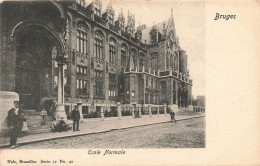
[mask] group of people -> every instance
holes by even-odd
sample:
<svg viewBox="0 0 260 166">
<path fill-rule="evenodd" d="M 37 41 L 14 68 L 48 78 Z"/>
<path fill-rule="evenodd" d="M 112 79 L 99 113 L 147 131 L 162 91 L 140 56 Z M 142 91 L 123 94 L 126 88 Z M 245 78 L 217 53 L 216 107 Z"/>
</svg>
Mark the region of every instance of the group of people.
<svg viewBox="0 0 260 166">
<path fill-rule="evenodd" d="M 54 132 L 59 131 L 57 132 L 66 131 L 68 130 L 68 126 L 64 120 L 64 119 L 62 116 L 61 119 L 57 121 L 55 117 L 54 120 L 52 123 L 52 131 Z M 75 105 L 75 110 L 74 108 L 71 114 L 71 118 L 73 121 L 73 131 L 76 132 L 74 131 L 79 131 L 79 127 L 80 113 L 78 109 L 77 105 Z"/>
<path fill-rule="evenodd" d="M 18 101 L 14 101 L 14 105 L 13 106 L 8 112 L 8 114 L 6 118 L 6 123 L 9 130 L 10 140 L 10 147 L 11 149 L 15 148 L 19 146 L 17 143 L 17 139 L 19 136 L 23 136 L 26 131 L 27 133 L 28 129 L 26 119 L 24 116 L 24 112 L 23 111 L 20 107 L 20 102 Z M 68 130 L 68 125 L 65 121 L 63 117 L 60 117 L 62 118 L 58 120 L 57 121 L 55 117 L 54 119 L 51 126 L 53 132 L 57 132 L 66 131 Z M 73 131 L 79 131 L 79 127 L 80 113 L 78 109 L 77 105 L 76 105 L 72 112 L 71 119 L 72 117 L 73 123 Z M 45 125 L 46 124 L 46 120 L 47 112 L 44 108 L 40 113 L 40 117 L 41 116 L 43 120 L 42 119 L 41 125 Z"/>
<path fill-rule="evenodd" d="M 9 129 L 10 139 L 10 146 L 12 149 L 19 146 L 18 144 L 17 146 L 17 139 L 19 135 L 22 136 L 23 136 L 26 131 L 28 131 L 27 123 L 26 122 L 26 118 L 24 118 L 24 112 L 20 109 L 19 108 L 19 101 L 14 101 L 14 106 L 8 111 L 8 115 L 6 119 L 7 125 Z"/>
<path fill-rule="evenodd" d="M 26 120 L 24 117 L 24 112 L 20 109 L 19 108 L 19 101 L 14 101 L 14 106 L 8 111 L 8 115 L 6 119 L 7 125 L 9 129 L 10 133 L 10 146 L 11 148 L 15 148 L 19 146 L 18 144 L 17 146 L 17 139 L 19 135 L 19 133 L 22 137 L 24 132 L 28 131 Z M 68 130 L 68 126 L 65 121 L 63 117 L 60 117 L 62 118 L 58 120 L 57 121 L 55 117 L 51 127 L 53 132 L 57 132 L 66 131 Z M 77 105 L 76 105 L 72 112 L 71 117 L 73 121 L 73 131 L 79 131 L 79 127 L 80 113 L 78 109 Z M 40 114 L 42 116 L 43 120 L 42 125 L 45 125 L 45 121 L 47 114 L 47 113 L 45 109 L 43 109 Z M 170 113 L 171 119 L 171 124 L 174 119 L 175 124 L 176 122 L 175 118 L 175 114 L 172 110 Z"/>
</svg>

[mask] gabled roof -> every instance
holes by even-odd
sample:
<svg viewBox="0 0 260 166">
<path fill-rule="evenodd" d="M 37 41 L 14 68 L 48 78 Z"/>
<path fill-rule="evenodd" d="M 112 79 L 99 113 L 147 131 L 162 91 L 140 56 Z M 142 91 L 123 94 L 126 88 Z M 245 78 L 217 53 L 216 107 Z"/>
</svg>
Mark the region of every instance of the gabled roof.
<svg viewBox="0 0 260 166">
<path fill-rule="evenodd" d="M 167 34 L 172 28 L 174 32 L 175 37 L 176 35 L 174 22 L 173 15 L 171 14 L 170 18 L 166 20 L 147 28 L 142 30 L 142 42 L 150 45 L 151 41 L 150 33 L 153 28 L 155 28 L 163 35 Z"/>
<path fill-rule="evenodd" d="M 168 19 L 164 21 L 154 25 L 154 26 L 147 27 L 147 28 L 142 30 L 142 42 L 148 44 L 152 43 L 151 42 L 150 33 L 153 28 L 157 29 L 161 34 L 164 34 L 163 29 L 164 31 L 164 25 L 166 29 L 167 26 L 169 21 L 169 19 Z"/>
</svg>

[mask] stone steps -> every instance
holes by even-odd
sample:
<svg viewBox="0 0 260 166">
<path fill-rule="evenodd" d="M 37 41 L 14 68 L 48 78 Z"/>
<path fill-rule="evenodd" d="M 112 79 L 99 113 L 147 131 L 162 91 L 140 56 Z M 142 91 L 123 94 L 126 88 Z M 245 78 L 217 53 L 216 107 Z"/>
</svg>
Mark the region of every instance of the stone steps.
<svg viewBox="0 0 260 166">
<path fill-rule="evenodd" d="M 35 110 L 24 110 L 24 116 L 27 120 L 27 126 L 29 130 L 27 133 L 28 134 L 36 134 L 50 132 L 51 130 L 52 117 L 48 116 L 47 115 L 45 125 L 41 125 L 42 121 L 42 117 L 40 116 L 40 112 L 38 112 Z"/>
</svg>

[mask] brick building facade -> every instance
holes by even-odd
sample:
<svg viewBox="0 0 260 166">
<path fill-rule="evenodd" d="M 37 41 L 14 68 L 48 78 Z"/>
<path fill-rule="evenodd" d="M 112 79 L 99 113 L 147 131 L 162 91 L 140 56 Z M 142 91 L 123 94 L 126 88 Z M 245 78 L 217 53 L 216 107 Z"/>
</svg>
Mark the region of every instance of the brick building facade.
<svg viewBox="0 0 260 166">
<path fill-rule="evenodd" d="M 129 12 L 127 17 L 121 12 L 117 17 L 111 4 L 103 8 L 101 1 L 97 0 L 88 3 L 82 0 L 72 1 L 44 1 L 15 1 L 9 2 L 5 1 L 0 5 L 1 11 L 1 54 L 0 58 L 1 65 L 0 92 L 10 91 L 18 94 L 24 109 L 39 109 L 48 100 L 57 100 L 58 78 L 58 67 L 55 57 L 62 54 L 69 59 L 64 67 L 65 108 L 68 114 L 76 103 L 82 102 L 82 113 L 84 117 L 91 117 L 94 112 L 97 116 L 102 109 L 106 111 L 107 116 L 113 116 L 119 104 L 122 108 L 122 114 L 127 115 L 127 111 L 141 109 L 144 115 L 146 108 L 156 108 L 167 105 L 173 109 L 180 107 L 188 107 L 191 103 L 192 81 L 189 77 L 187 66 L 187 56 L 185 51 L 181 49 L 175 30 L 173 14 L 166 20 L 152 26 L 141 25 L 136 28 L 134 15 Z"/>
</svg>

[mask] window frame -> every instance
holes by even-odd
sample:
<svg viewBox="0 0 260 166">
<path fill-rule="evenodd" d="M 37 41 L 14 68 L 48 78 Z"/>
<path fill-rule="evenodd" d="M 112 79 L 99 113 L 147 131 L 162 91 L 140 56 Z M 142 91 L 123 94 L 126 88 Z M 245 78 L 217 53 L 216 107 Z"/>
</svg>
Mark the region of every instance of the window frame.
<svg viewBox="0 0 260 166">
<path fill-rule="evenodd" d="M 109 63 L 114 64 L 116 64 L 116 54 L 117 52 L 116 41 L 115 41 L 112 39 L 110 39 L 109 46 Z"/>
<path fill-rule="evenodd" d="M 101 35 L 97 33 L 95 35 L 94 41 L 95 39 L 94 43 L 95 57 L 96 58 L 102 60 L 103 60 L 103 39 Z"/>
<path fill-rule="evenodd" d="M 87 35 L 87 31 L 84 29 L 80 27 L 77 28 L 77 32 L 76 36 L 77 35 L 76 43 L 77 47 L 76 45 L 76 51 L 80 53 L 87 54 L 87 46 L 88 42 L 87 37 L 88 37 Z"/>
</svg>

